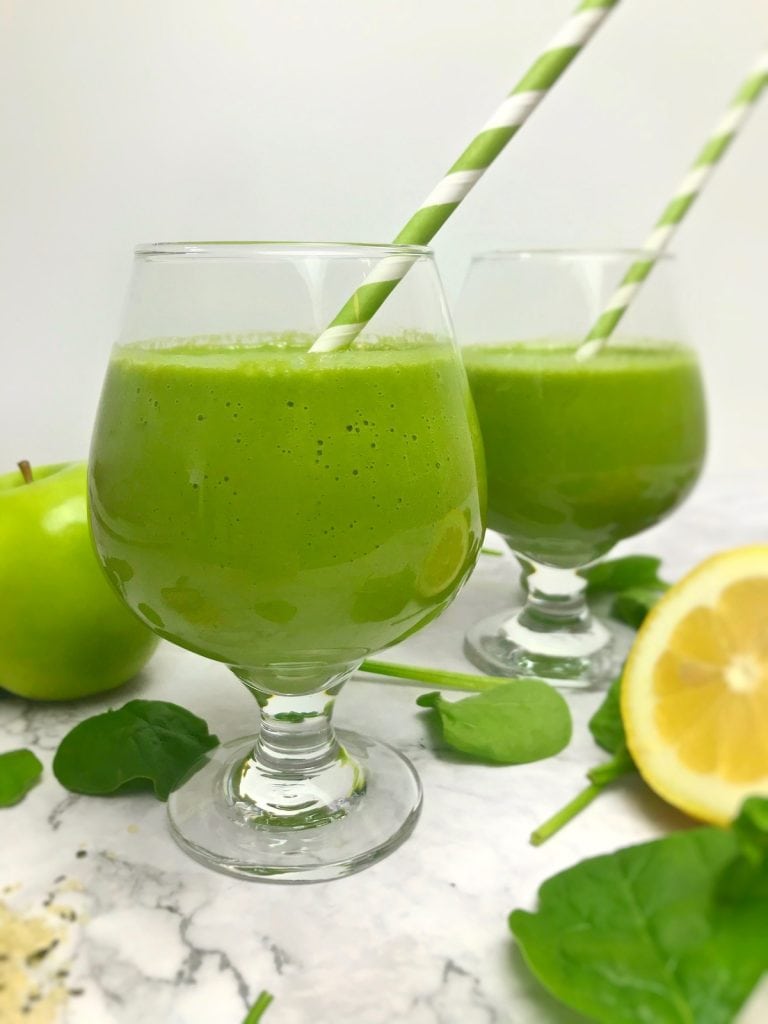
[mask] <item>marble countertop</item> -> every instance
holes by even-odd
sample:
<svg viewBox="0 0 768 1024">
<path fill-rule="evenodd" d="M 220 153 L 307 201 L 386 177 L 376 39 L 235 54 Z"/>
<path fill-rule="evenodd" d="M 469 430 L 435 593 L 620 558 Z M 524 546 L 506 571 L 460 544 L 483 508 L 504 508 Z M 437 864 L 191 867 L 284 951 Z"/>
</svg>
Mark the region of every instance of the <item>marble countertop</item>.
<svg viewBox="0 0 768 1024">
<path fill-rule="evenodd" d="M 137 696 L 178 701 L 203 717 L 223 739 L 241 734 L 253 701 L 225 668 L 165 645 L 139 679 L 108 697 L 76 704 L 35 706 L 11 698 L 0 700 L 0 751 L 27 744 L 45 763 L 44 779 L 19 806 L 0 812 L 0 899 L 21 921 L 44 922 L 60 940 L 41 966 L 61 1002 L 22 1019 L 67 1024 L 239 1024 L 261 988 L 275 994 L 264 1024 L 573 1024 L 580 1019 L 551 1000 L 523 967 L 505 922 L 511 908 L 534 906 L 538 885 L 551 874 L 589 856 L 663 834 L 689 822 L 635 781 L 616 786 L 557 837 L 538 850 L 528 844 L 529 831 L 581 788 L 584 771 L 600 757 L 585 728 L 599 695 L 568 695 L 574 718 L 574 741 L 559 757 L 527 766 L 504 768 L 458 763 L 433 747 L 415 698 L 421 690 L 360 677 L 347 685 L 337 704 L 336 722 L 393 743 L 414 761 L 424 784 L 424 810 L 414 835 L 387 859 L 356 875 L 328 883 L 295 887 L 237 881 L 200 867 L 177 848 L 166 829 L 164 806 L 146 794 L 100 799 L 67 794 L 53 778 L 49 765 L 59 739 L 77 720 Z M 670 521 L 620 549 L 659 553 L 671 578 L 718 549 L 765 539 L 768 527 L 767 481 L 706 478 L 691 500 Z M 467 587 L 443 618 L 386 655 L 391 660 L 468 670 L 461 652 L 463 630 L 476 618 L 504 605 L 514 589 L 514 562 L 485 556 Z M 758 992 L 739 1021 L 752 1024 L 768 1019 L 768 990 Z"/>
</svg>

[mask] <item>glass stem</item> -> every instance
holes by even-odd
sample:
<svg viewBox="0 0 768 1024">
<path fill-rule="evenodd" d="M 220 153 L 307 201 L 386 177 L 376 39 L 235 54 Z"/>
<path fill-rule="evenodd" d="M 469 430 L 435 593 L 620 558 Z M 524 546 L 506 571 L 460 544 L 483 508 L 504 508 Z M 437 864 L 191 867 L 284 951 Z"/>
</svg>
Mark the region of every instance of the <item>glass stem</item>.
<svg viewBox="0 0 768 1024">
<path fill-rule="evenodd" d="M 300 697 L 268 696 L 264 703 L 260 702 L 261 725 L 253 756 L 265 770 L 285 772 L 292 771 L 303 773 L 309 770 L 317 771 L 337 760 L 341 749 L 331 722 L 335 696 L 327 692 Z"/>
<path fill-rule="evenodd" d="M 364 789 L 365 781 L 361 770 L 340 744 L 333 729 L 332 716 L 335 699 L 345 681 L 356 668 L 347 665 L 327 681 L 323 689 L 308 693 L 287 693 L 292 680 L 284 684 L 282 693 L 270 693 L 260 688 L 257 679 L 249 673 L 237 672 L 257 699 L 261 714 L 260 730 L 252 752 L 230 772 L 227 786 L 229 798 L 241 805 L 254 823 L 284 824 L 296 827 L 315 825 L 344 815 L 350 801 Z"/>
<path fill-rule="evenodd" d="M 527 589 L 527 599 L 518 619 L 521 625 L 536 632 L 557 632 L 580 633 L 590 630 L 592 618 L 586 599 L 586 581 L 576 570 L 550 567 L 531 562 L 523 568 Z"/>
<path fill-rule="evenodd" d="M 507 641 L 535 656 L 576 659 L 589 657 L 612 644 L 611 636 L 603 624 L 591 614 L 585 595 L 587 581 L 574 569 L 557 568 L 541 565 L 527 558 L 521 560 L 523 571 L 523 583 L 528 592 L 524 607 L 502 625 L 502 633 Z"/>
</svg>

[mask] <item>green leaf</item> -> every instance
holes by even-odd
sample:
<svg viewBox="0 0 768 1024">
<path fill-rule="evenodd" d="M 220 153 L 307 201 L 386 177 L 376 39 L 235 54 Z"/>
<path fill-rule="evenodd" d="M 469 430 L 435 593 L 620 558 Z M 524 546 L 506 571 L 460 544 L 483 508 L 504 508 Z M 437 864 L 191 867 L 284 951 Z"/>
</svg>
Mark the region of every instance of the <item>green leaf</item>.
<svg viewBox="0 0 768 1024">
<path fill-rule="evenodd" d="M 620 711 L 620 678 L 613 682 L 600 706 L 589 721 L 589 728 L 597 744 L 613 755 L 610 760 L 594 767 L 586 773 L 590 784 L 533 831 L 529 839 L 533 845 L 540 845 L 559 831 L 599 796 L 605 786 L 636 769 L 626 744 L 626 738 Z"/>
<path fill-rule="evenodd" d="M 648 613 L 667 589 L 669 585 L 659 577 L 658 572 L 661 563 L 658 557 L 644 555 L 634 555 L 601 562 L 580 573 L 587 579 L 587 595 L 591 598 L 612 598 L 608 613 L 614 618 L 625 623 L 634 629 L 638 629 Z"/>
<path fill-rule="evenodd" d="M 620 558 L 602 561 L 579 573 L 587 580 L 587 595 L 594 596 L 601 594 L 612 593 L 616 594 L 631 588 L 647 588 L 664 591 L 669 585 L 657 575 L 662 560 L 654 556 L 632 555 Z"/>
<path fill-rule="evenodd" d="M 441 703 L 445 703 L 439 691 L 432 691 L 421 695 L 417 698 L 416 702 L 418 706 L 425 708 L 439 709 Z"/>
<path fill-rule="evenodd" d="M 717 887 L 717 898 L 724 903 L 737 902 L 757 896 L 768 900 L 768 797 L 750 797 L 743 804 L 739 815 L 732 827 L 740 851 L 721 873 Z"/>
<path fill-rule="evenodd" d="M 588 726 L 596 743 L 613 756 L 609 761 L 596 766 L 588 771 L 588 778 L 597 785 L 604 786 L 622 776 L 635 770 L 635 765 L 627 746 L 626 735 L 621 714 L 620 700 L 621 688 L 621 676 L 611 684 L 603 701 L 589 721 Z"/>
<path fill-rule="evenodd" d="M 152 787 L 157 798 L 163 801 L 197 760 L 219 743 L 218 737 L 210 734 L 205 721 L 178 705 L 162 701 L 133 700 L 120 709 L 93 716 L 74 727 L 63 739 L 53 760 L 53 771 L 60 783 L 71 791 L 93 795 L 113 793 L 139 781 L 142 789 Z"/>
<path fill-rule="evenodd" d="M 545 881 L 539 892 L 539 909 L 535 914 L 516 909 L 510 917 L 510 926 L 532 971 L 552 994 L 576 1011 L 605 1024 L 730 1024 L 768 965 L 768 893 L 738 902 L 720 903 L 712 897 L 720 873 L 731 862 L 738 847 L 735 835 L 713 827 L 678 833 L 667 838 L 587 860 Z"/>
<path fill-rule="evenodd" d="M 36 755 L 29 749 L 18 749 L 0 754 L 0 807 L 7 807 L 17 804 L 38 781 L 42 773 L 43 767 Z"/>
<path fill-rule="evenodd" d="M 626 736 L 621 716 L 620 705 L 620 678 L 617 678 L 610 686 L 603 701 L 591 718 L 588 724 L 593 737 L 596 743 L 609 753 L 615 754 L 621 749 L 626 747 Z"/>
<path fill-rule="evenodd" d="M 241 1024 L 257 1024 L 262 1018 L 263 1014 L 272 1002 L 274 997 L 266 991 L 262 991 Z"/>
<path fill-rule="evenodd" d="M 445 742 L 455 749 L 485 761 L 501 764 L 520 764 L 547 758 L 560 752 L 570 741 L 572 729 L 571 714 L 563 697 L 549 685 L 537 679 L 522 679 L 480 694 L 454 702 L 447 702 L 439 692 L 425 694 L 416 699 L 419 706 L 433 708 L 439 716 Z"/>
<path fill-rule="evenodd" d="M 753 860 L 762 862 L 768 859 L 768 797 L 753 796 L 746 799 L 742 806 L 739 814 L 732 827 L 743 852 Z"/>
<path fill-rule="evenodd" d="M 636 630 L 640 627 L 649 612 L 663 595 L 664 590 L 654 587 L 633 587 L 619 593 L 614 598 L 610 611 L 611 616 L 625 623 Z"/>
</svg>

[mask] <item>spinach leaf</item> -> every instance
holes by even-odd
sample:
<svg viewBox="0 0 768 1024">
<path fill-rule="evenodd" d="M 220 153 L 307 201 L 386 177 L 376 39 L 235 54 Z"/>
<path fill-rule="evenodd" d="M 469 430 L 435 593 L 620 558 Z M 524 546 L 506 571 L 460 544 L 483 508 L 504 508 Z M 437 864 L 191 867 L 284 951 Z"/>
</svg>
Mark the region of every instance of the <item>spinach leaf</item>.
<svg viewBox="0 0 768 1024">
<path fill-rule="evenodd" d="M 660 578 L 658 571 L 661 563 L 658 557 L 644 555 L 633 555 L 600 562 L 580 573 L 587 581 L 586 594 L 591 598 L 612 598 L 607 612 L 614 618 L 625 623 L 634 629 L 638 629 L 650 609 L 668 588 L 668 584 Z"/>
<path fill-rule="evenodd" d="M 44 768 L 36 755 L 29 749 L 18 749 L 0 754 L 0 807 L 8 807 L 20 802 L 27 793 L 38 781 Z"/>
<path fill-rule="evenodd" d="M 590 721 L 589 726 L 596 743 L 612 755 L 610 760 L 593 768 L 586 773 L 590 783 L 568 803 L 534 831 L 530 838 L 533 845 L 540 845 L 557 832 L 597 797 L 608 784 L 635 770 L 634 763 L 626 745 L 626 739 L 620 711 L 620 680 L 616 679 L 609 689 L 603 702 Z M 611 615 L 636 629 L 641 625 L 647 614 L 669 586 L 658 575 L 661 560 L 652 556 L 634 555 L 598 563 L 581 573 L 588 581 L 587 594 L 591 596 L 613 595 Z"/>
<path fill-rule="evenodd" d="M 489 691 L 454 702 L 446 701 L 439 692 L 424 694 L 417 699 L 418 706 L 434 708 L 439 717 L 445 742 L 453 748 L 483 760 L 500 764 L 520 764 L 542 759 L 559 753 L 571 740 L 572 722 L 569 708 L 563 697 L 549 685 L 537 679 L 521 679 Z"/>
<path fill-rule="evenodd" d="M 602 561 L 584 570 L 580 573 L 587 581 L 587 595 L 592 596 L 608 593 L 618 593 L 633 588 L 646 588 L 664 591 L 669 585 L 659 577 L 658 571 L 662 561 L 657 557 L 644 555 L 632 555 L 619 558 Z"/>
<path fill-rule="evenodd" d="M 739 815 L 733 825 L 734 830 L 743 852 L 749 859 L 756 863 L 768 863 L 768 798 L 758 797 L 750 797 L 743 804 Z"/>
<path fill-rule="evenodd" d="M 258 1024 L 266 1010 L 272 1002 L 274 997 L 266 991 L 262 991 L 241 1024 Z"/>
<path fill-rule="evenodd" d="M 612 782 L 635 770 L 635 766 L 626 744 L 626 737 L 620 711 L 620 678 L 613 682 L 600 706 L 589 721 L 589 728 L 597 744 L 612 755 L 609 760 L 594 767 L 586 773 L 590 783 L 570 801 L 531 833 L 530 841 L 534 845 L 540 845 L 555 834 L 599 796 L 603 789 Z"/>
<path fill-rule="evenodd" d="M 610 686 L 602 703 L 595 712 L 589 721 L 588 726 L 596 743 L 606 751 L 614 755 L 626 746 L 626 736 L 620 710 L 620 678 L 616 678 Z"/>
<path fill-rule="evenodd" d="M 739 846 L 739 852 L 723 871 L 718 881 L 717 892 L 718 899 L 727 903 L 756 897 L 768 900 L 768 798 L 750 797 L 743 804 L 739 815 L 732 827 Z"/>
<path fill-rule="evenodd" d="M 617 594 L 614 599 L 610 611 L 611 616 L 625 623 L 637 631 L 648 613 L 664 593 L 664 590 L 650 587 L 633 587 Z"/>
<path fill-rule="evenodd" d="M 545 881 L 539 892 L 539 909 L 534 913 L 517 910 L 510 915 L 510 926 L 534 975 L 562 1002 L 600 1023 L 623 1024 L 652 1021 L 656 1024 L 730 1024 L 768 966 L 768 890 L 744 892 L 742 899 L 718 899 L 719 879 L 728 876 L 741 850 L 736 832 L 704 827 L 587 860 Z M 768 814 L 768 800 L 760 800 L 759 817 Z"/>
<path fill-rule="evenodd" d="M 121 708 L 96 715 L 78 724 L 62 740 L 53 762 L 54 775 L 64 787 L 75 792 L 96 795 L 113 793 L 138 782 L 141 789 L 151 785 L 157 798 L 163 801 L 199 758 L 219 743 L 218 737 L 210 734 L 205 721 L 178 705 L 163 701 L 133 700 Z"/>
</svg>

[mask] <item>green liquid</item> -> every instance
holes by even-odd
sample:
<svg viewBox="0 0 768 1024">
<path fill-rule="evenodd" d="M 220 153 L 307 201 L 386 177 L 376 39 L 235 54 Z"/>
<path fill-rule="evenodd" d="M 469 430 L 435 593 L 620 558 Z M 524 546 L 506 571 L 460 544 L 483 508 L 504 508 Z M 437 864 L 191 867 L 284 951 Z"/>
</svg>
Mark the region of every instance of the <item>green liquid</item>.
<svg viewBox="0 0 768 1024">
<path fill-rule="evenodd" d="M 650 527 L 684 499 L 699 475 L 705 452 L 705 410 L 700 376 L 694 354 L 682 345 L 658 343 L 633 346 L 612 342 L 596 358 L 580 363 L 575 360 L 573 346 L 535 342 L 468 346 L 462 351 L 484 441 L 488 479 L 489 526 L 506 537 L 514 550 L 547 565 L 575 567 L 600 556 L 620 540 Z"/>
<path fill-rule="evenodd" d="M 440 613 L 469 573 L 478 551 L 483 528 L 478 493 L 478 439 L 464 371 L 454 350 L 431 343 L 313 355 L 297 344 L 229 347 L 209 341 L 165 347 L 127 346 L 114 352 L 104 387 L 92 450 L 90 488 L 92 530 L 99 555 L 114 585 L 140 617 L 173 642 L 235 666 L 250 667 L 292 662 L 341 663 L 360 658 L 396 642 Z"/>
</svg>

